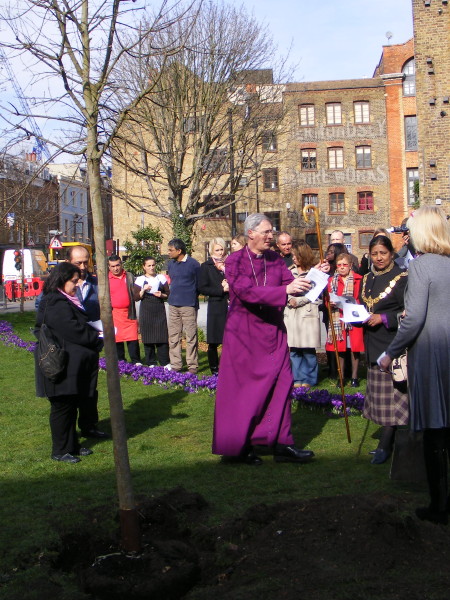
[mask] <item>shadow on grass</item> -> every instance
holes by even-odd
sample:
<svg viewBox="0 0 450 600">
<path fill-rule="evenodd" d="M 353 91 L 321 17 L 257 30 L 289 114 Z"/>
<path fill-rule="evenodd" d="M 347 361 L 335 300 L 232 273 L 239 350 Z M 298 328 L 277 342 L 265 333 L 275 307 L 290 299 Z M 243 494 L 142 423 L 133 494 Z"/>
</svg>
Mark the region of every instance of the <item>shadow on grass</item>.
<svg viewBox="0 0 450 600">
<path fill-rule="evenodd" d="M 131 439 L 149 431 L 157 427 L 162 423 L 169 420 L 178 420 L 190 418 L 188 413 L 178 413 L 174 414 L 173 409 L 178 405 L 186 400 L 187 392 L 182 390 L 170 391 L 161 388 L 161 393 L 136 398 L 124 408 L 124 413 L 126 425 L 127 439 Z M 109 432 L 111 428 L 110 423 L 110 419 L 102 419 L 98 424 L 98 429 Z M 106 441 L 99 439 L 89 438 L 87 445 L 91 448 Z"/>
</svg>

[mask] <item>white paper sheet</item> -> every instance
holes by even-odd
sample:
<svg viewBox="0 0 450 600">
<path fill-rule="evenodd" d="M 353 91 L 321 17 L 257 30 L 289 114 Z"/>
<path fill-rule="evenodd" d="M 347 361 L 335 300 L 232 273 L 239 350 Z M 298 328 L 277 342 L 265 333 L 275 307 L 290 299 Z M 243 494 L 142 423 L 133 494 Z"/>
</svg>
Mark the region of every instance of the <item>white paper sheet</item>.
<svg viewBox="0 0 450 600">
<path fill-rule="evenodd" d="M 311 268 L 305 277 L 312 283 L 312 287 L 305 296 L 310 302 L 314 302 L 319 296 L 328 283 L 329 275 L 315 268 Z"/>
<path fill-rule="evenodd" d="M 361 323 L 366 321 L 370 316 L 366 309 L 363 305 L 349 302 L 343 305 L 343 314 L 342 321 L 345 323 Z"/>
</svg>

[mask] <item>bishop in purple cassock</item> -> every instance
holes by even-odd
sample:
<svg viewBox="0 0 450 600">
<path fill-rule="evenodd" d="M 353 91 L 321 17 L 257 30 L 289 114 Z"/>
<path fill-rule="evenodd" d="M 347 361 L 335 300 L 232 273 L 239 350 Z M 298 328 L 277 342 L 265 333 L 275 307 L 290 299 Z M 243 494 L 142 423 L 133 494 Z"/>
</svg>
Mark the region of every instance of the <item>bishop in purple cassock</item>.
<svg viewBox="0 0 450 600">
<path fill-rule="evenodd" d="M 313 452 L 296 448 L 291 431 L 291 421 L 290 394 L 293 382 L 283 312 L 288 295 L 306 291 L 311 285 L 303 278 L 295 279 L 280 256 L 268 248 L 273 237 L 272 226 L 266 215 L 254 214 L 248 217 L 244 225 L 248 244 L 228 257 L 225 264 L 225 276 L 229 285 L 230 301 L 223 343 L 216 397 L 213 444 L 212 452 L 253 465 L 260 465 L 262 461 L 251 448 L 256 444 L 273 447 L 275 461 L 307 462 L 314 456 Z"/>
</svg>

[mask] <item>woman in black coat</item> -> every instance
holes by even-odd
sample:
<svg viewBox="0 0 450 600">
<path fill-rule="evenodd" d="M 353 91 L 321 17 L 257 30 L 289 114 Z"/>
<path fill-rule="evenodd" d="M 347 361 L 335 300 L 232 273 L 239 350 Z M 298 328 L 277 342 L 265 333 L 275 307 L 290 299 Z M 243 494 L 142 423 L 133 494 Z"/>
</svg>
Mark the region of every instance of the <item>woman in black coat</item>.
<svg viewBox="0 0 450 600">
<path fill-rule="evenodd" d="M 226 254 L 226 246 L 225 241 L 221 238 L 214 238 L 209 245 L 209 252 L 210 256 L 206 262 L 201 265 L 198 286 L 198 291 L 202 294 L 208 296 L 207 323 L 208 360 L 210 369 L 212 374 L 217 374 L 219 366 L 218 347 L 222 343 L 228 308 L 228 284 L 225 278 L 224 267 L 224 261 Z"/>
<path fill-rule="evenodd" d="M 360 300 L 371 315 L 364 324 L 364 339 L 367 367 L 367 385 L 363 416 L 382 427 L 381 437 L 377 447 L 373 452 L 372 464 L 382 464 L 388 459 L 392 451 L 397 427 L 407 425 L 409 418 L 408 398 L 405 384 L 394 383 L 390 373 L 382 372 L 376 361 L 395 337 L 398 327 L 398 316 L 404 311 L 404 294 L 407 281 L 407 272 L 400 269 L 394 262 L 394 251 L 391 240 L 382 234 L 372 239 L 369 245 L 369 253 L 372 265 L 370 271 L 364 276 L 360 294 Z"/>
<path fill-rule="evenodd" d="M 36 387 L 38 397 L 47 397 L 51 403 L 50 416 L 50 426 L 52 438 L 52 460 L 73 463 L 80 462 L 78 455 L 86 456 L 92 453 L 88 448 L 80 448 L 76 432 L 76 424 L 77 408 L 82 398 L 94 396 L 97 384 L 99 351 L 104 347 L 97 331 L 88 325 L 89 319 L 76 295 L 77 283 L 81 273 L 79 267 L 65 262 L 60 264 L 51 271 L 43 290 L 44 296 L 38 308 L 35 333 L 39 340 L 40 326 L 45 323 L 59 346 L 64 348 L 67 354 L 67 366 L 57 382 L 52 382 L 43 375 L 36 361 Z"/>
</svg>

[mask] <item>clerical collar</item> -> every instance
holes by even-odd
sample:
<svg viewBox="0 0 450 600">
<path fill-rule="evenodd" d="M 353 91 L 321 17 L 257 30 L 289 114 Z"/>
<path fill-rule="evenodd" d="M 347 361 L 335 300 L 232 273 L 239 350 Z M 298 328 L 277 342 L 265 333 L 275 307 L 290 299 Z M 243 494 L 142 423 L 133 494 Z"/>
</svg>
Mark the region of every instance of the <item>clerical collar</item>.
<svg viewBox="0 0 450 600">
<path fill-rule="evenodd" d="M 258 259 L 262 259 L 264 256 L 264 252 L 259 253 L 256 253 L 248 248 L 248 245 L 247 247 L 248 251 L 252 254 L 254 258 Z"/>
</svg>

